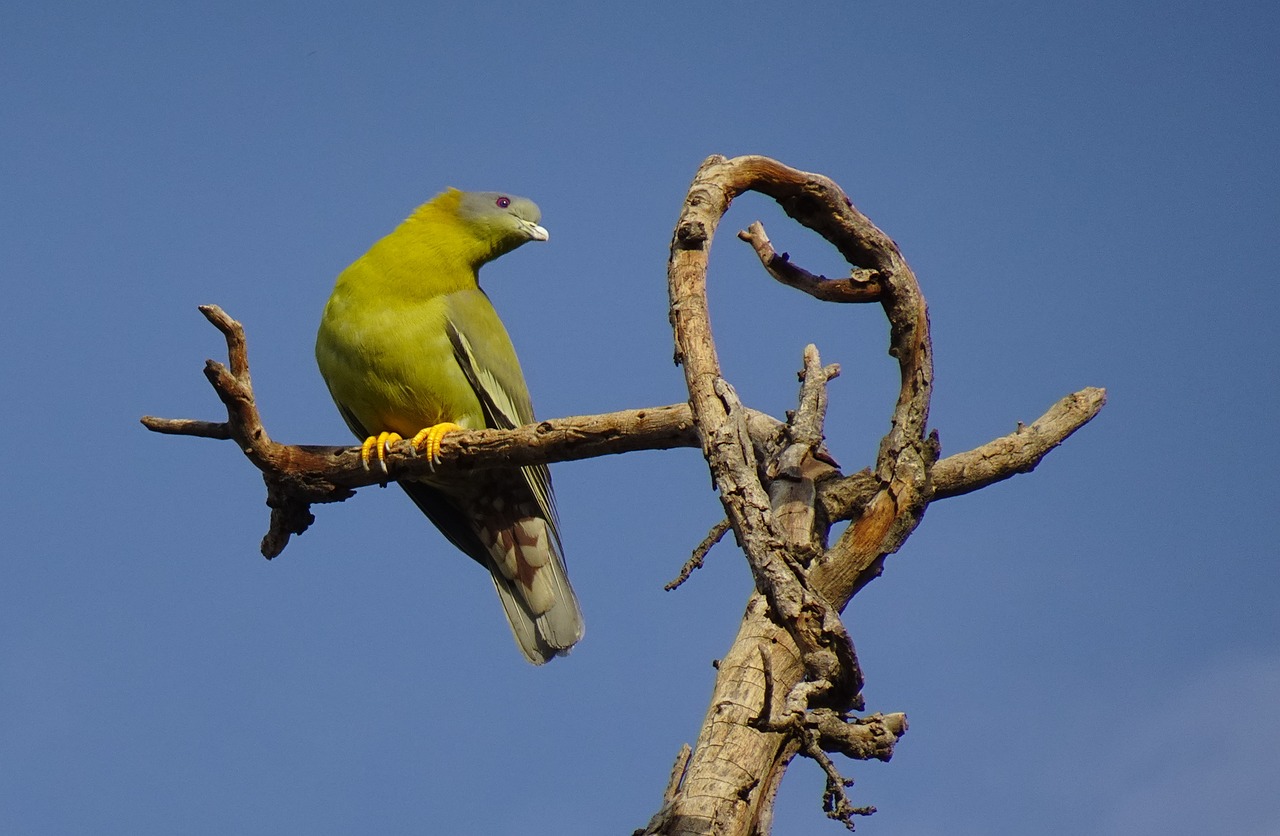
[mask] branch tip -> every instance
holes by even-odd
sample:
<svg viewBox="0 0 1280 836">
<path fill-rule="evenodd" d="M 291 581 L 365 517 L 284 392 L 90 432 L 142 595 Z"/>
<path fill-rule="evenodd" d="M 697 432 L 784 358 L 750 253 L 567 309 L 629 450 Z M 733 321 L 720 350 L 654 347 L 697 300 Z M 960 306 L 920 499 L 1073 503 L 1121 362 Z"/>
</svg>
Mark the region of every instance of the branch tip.
<svg viewBox="0 0 1280 836">
<path fill-rule="evenodd" d="M 684 583 L 691 575 L 695 571 L 704 565 L 705 558 L 709 552 L 723 537 L 730 527 L 728 519 L 723 519 L 712 527 L 708 534 L 694 550 L 690 558 L 683 566 L 676 578 L 664 585 L 664 591 L 673 591 Z"/>
</svg>

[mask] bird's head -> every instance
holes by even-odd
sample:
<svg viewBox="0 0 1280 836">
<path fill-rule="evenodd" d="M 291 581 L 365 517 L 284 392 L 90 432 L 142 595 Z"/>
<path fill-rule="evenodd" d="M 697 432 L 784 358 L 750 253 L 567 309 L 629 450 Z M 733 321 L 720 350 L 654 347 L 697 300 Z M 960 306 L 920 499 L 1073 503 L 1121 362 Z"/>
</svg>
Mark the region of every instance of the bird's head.
<svg viewBox="0 0 1280 836">
<path fill-rule="evenodd" d="M 547 230 L 539 224 L 541 216 L 539 208 L 529 199 L 499 192 L 466 192 L 450 189 L 433 200 L 443 209 L 451 210 L 468 234 L 483 242 L 488 252 L 486 261 L 511 251 L 529 241 L 546 241 L 549 237 Z"/>
</svg>

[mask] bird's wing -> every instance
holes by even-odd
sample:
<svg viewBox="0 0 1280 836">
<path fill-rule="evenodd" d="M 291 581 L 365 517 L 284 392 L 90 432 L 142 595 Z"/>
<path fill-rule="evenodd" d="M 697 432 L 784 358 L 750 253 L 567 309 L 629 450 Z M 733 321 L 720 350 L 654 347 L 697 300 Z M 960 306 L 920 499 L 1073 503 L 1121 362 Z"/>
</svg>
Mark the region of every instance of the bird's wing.
<svg viewBox="0 0 1280 836">
<path fill-rule="evenodd" d="M 516 563 L 505 570 L 491 567 L 494 584 L 518 643 L 529 660 L 537 665 L 565 652 L 583 636 L 583 623 L 580 609 L 565 569 L 552 487 L 548 467 L 540 465 L 519 468 L 520 481 L 505 479 L 503 490 L 511 490 L 516 501 L 536 508 L 537 521 L 518 522 L 505 536 L 533 536 L 534 542 L 517 549 L 521 557 L 507 556 Z M 487 427 L 512 428 L 533 422 L 533 411 L 520 368 L 506 332 L 481 291 L 460 304 L 472 315 L 446 319 L 446 333 L 453 348 L 454 358 L 478 399 Z M 506 575 L 514 569 L 519 575 L 526 569 L 533 574 L 518 583 Z M 537 597 L 546 596 L 536 610 L 532 608 Z M 544 532 L 542 546 L 537 546 L 538 531 Z M 541 593 L 531 591 L 541 585 Z M 540 553 L 542 559 L 530 559 Z"/>
<path fill-rule="evenodd" d="M 454 350 L 454 359 L 468 380 L 480 403 L 488 426 L 500 429 L 511 429 L 534 421 L 532 406 L 517 361 L 507 339 L 500 340 L 503 345 L 493 347 L 490 353 L 510 354 L 510 357 L 486 358 L 484 348 L 498 340 L 473 341 L 455 319 L 446 319 L 446 331 Z M 521 472 L 559 545 L 558 519 L 548 468 L 544 465 L 522 467 Z M 494 359 L 498 362 L 485 362 Z"/>
</svg>

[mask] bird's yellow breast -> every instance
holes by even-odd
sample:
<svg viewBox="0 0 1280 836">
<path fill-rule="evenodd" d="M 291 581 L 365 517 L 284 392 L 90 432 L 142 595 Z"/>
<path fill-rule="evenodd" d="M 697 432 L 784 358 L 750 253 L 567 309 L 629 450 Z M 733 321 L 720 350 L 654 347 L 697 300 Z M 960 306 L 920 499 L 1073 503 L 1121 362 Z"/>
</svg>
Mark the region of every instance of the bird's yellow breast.
<svg viewBox="0 0 1280 836">
<path fill-rule="evenodd" d="M 479 400 L 456 363 L 445 326 L 447 311 L 446 296 L 417 297 L 381 296 L 370 298 L 365 287 L 350 287 L 341 281 L 327 304 L 317 338 L 316 355 L 322 373 L 336 402 L 358 422 L 365 433 L 392 431 L 408 437 L 425 427 L 448 421 L 471 429 L 485 426 Z"/>
</svg>

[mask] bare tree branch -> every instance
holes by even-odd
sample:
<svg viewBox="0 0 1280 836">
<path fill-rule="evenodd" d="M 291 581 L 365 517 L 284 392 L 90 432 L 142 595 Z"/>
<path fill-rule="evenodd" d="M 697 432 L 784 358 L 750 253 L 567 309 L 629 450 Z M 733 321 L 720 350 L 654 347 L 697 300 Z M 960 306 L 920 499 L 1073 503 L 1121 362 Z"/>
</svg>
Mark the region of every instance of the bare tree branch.
<svg viewBox="0 0 1280 836">
<path fill-rule="evenodd" d="M 1015 432 L 992 441 L 970 451 L 945 458 L 937 462 L 933 469 L 934 500 L 962 495 L 1034 469 L 1045 456 L 1098 414 L 1106 402 L 1106 390 L 1090 387 L 1066 396 L 1029 425 L 1020 425 Z"/>
<path fill-rule="evenodd" d="M 899 359 L 903 382 L 890 433 L 882 442 L 875 470 L 876 490 L 842 538 L 839 558 L 869 563 L 896 549 L 919 521 L 929 498 L 929 470 L 936 456 L 936 445 L 925 436 L 932 376 L 927 311 L 915 279 L 893 242 L 863 216 L 831 181 L 761 157 L 709 158 L 696 173 L 674 234 L 668 271 L 673 329 L 703 447 L 724 504 L 768 607 L 750 606 L 737 642 L 755 643 L 768 633 L 775 688 L 783 713 L 803 712 L 833 698 L 841 708 L 860 704 L 856 657 L 830 602 L 843 606 L 847 593 L 809 585 L 831 553 L 818 559 L 812 572 L 794 571 L 756 472 L 752 447 L 735 428 L 737 405 L 730 386 L 722 378 L 712 336 L 704 286 L 709 250 L 720 219 L 733 198 L 750 189 L 772 196 L 790 216 L 829 240 L 853 267 L 874 269 L 882 292 L 877 295 L 890 322 L 890 353 Z M 713 822 L 719 832 L 748 834 L 760 815 L 757 804 L 741 805 L 788 751 L 781 735 L 730 722 L 714 722 L 710 713 L 693 755 L 668 834 L 700 832 L 698 822 Z M 746 683 L 759 681 L 747 654 L 737 667 L 722 662 L 712 700 L 712 712 Z M 767 265 L 771 262 L 759 230 L 752 243 Z"/>
<path fill-rule="evenodd" d="M 254 401 L 243 327 L 215 305 L 201 306 L 201 312 L 226 335 L 229 355 L 239 375 L 214 360 L 206 363 L 206 375 L 229 411 L 225 422 L 143 416 L 142 424 L 156 433 L 239 441 L 242 451 L 264 473 L 274 520 L 262 548 L 270 558 L 280 554 L 291 535 L 303 532 L 313 519 L 308 505 L 346 500 L 358 488 L 423 474 L 430 469 L 406 441 L 393 446 L 387 458 L 388 475 L 364 468 L 358 446 L 285 445 L 270 440 Z M 436 472 L 559 462 L 641 450 L 700 446 L 688 404 L 675 404 L 596 415 L 554 419 L 510 430 L 481 430 L 453 433 L 444 438 Z M 1094 415 L 1106 399 L 1101 390 L 1085 389 L 1066 398 L 1030 426 L 974 450 L 942 460 L 935 469 L 935 497 L 959 495 L 1030 469 L 1048 452 Z M 831 522 L 847 519 L 859 512 L 872 495 L 874 483 L 868 473 L 828 480 L 817 485 L 822 509 Z M 767 415 L 750 410 L 748 418 L 753 439 L 785 425 Z"/>
<path fill-rule="evenodd" d="M 691 575 L 696 570 L 701 568 L 708 553 L 722 538 L 730 529 L 730 525 L 727 519 L 718 522 L 712 527 L 708 534 L 693 551 L 692 555 L 682 568 L 676 578 L 664 585 L 664 590 L 672 591 L 682 585 Z"/>
<path fill-rule="evenodd" d="M 883 291 L 878 274 L 873 270 L 855 269 L 850 277 L 841 279 L 829 279 L 824 276 L 815 275 L 794 264 L 787 253 L 778 254 L 774 249 L 761 222 L 755 221 L 744 231 L 738 232 L 738 237 L 751 245 L 768 273 L 779 282 L 809 294 L 822 301 L 840 303 L 860 303 L 880 301 Z"/>
</svg>

